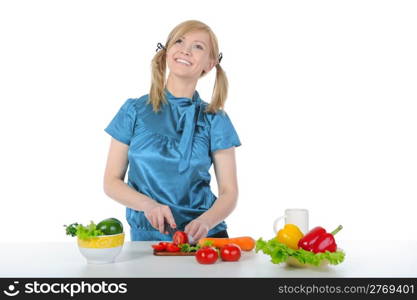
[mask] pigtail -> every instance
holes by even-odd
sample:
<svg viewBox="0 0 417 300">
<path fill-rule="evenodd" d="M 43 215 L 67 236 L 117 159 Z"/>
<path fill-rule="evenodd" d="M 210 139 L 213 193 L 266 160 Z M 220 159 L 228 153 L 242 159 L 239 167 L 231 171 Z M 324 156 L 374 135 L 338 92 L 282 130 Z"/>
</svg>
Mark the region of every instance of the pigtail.
<svg viewBox="0 0 417 300">
<path fill-rule="evenodd" d="M 206 107 L 206 112 L 215 113 L 219 110 L 223 110 L 226 101 L 228 90 L 228 82 L 227 77 L 224 70 L 222 68 L 220 64 L 218 64 L 220 63 L 216 64 L 216 76 L 212 97 L 210 104 Z"/>
<path fill-rule="evenodd" d="M 165 96 L 164 90 L 165 86 L 166 68 L 166 49 L 161 49 L 163 50 L 157 52 L 152 60 L 151 65 L 151 74 L 152 78 L 150 91 L 149 96 L 149 103 L 151 103 L 153 107 L 153 112 L 159 112 L 161 105 L 161 100 L 163 103 L 167 103 Z"/>
</svg>

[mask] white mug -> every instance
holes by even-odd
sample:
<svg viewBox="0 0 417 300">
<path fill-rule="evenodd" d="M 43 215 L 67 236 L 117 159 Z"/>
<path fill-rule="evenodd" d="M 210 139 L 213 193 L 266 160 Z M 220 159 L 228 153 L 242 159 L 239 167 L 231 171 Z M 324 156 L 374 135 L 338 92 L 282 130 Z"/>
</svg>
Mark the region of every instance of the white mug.
<svg viewBox="0 0 417 300">
<path fill-rule="evenodd" d="M 309 224 L 308 226 L 309 221 L 309 217 L 308 210 L 306 209 L 286 209 L 284 215 L 276 219 L 273 224 L 273 228 L 275 235 L 278 231 L 278 227 L 277 229 L 278 222 L 285 218 L 285 224 L 293 224 L 297 226 L 301 230 L 304 235 L 308 232 Z"/>
</svg>

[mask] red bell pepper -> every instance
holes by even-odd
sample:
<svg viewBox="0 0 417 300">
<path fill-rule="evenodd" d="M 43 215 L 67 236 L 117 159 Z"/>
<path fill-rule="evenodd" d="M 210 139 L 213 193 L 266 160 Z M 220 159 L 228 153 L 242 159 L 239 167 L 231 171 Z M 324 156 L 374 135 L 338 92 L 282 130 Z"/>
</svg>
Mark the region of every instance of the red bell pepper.
<svg viewBox="0 0 417 300">
<path fill-rule="evenodd" d="M 326 231 L 323 227 L 317 226 L 308 232 L 305 236 L 300 239 L 298 243 L 298 247 L 303 249 L 307 251 L 311 251 L 313 246 L 317 240 L 320 236 L 326 233 Z"/>
<path fill-rule="evenodd" d="M 334 238 L 334 234 L 338 232 L 343 228 L 341 224 L 332 232 L 328 234 L 324 228 L 319 226 L 314 228 L 307 233 L 303 238 L 299 240 L 298 246 L 303 249 L 309 251 L 316 253 L 328 251 L 333 252 L 337 251 L 337 245 Z"/>
</svg>

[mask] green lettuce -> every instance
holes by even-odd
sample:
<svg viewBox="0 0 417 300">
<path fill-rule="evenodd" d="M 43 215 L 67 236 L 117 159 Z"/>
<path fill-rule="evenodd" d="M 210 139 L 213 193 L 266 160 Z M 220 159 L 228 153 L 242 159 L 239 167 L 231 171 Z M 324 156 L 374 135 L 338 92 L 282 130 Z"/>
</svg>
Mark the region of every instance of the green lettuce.
<svg viewBox="0 0 417 300">
<path fill-rule="evenodd" d="M 202 248 L 203 247 L 209 247 L 213 245 L 213 242 L 211 241 L 206 241 L 203 246 L 198 245 L 200 244 L 195 245 L 191 245 L 187 243 L 178 245 L 180 247 L 180 251 L 183 252 L 195 252 Z"/>
<path fill-rule="evenodd" d="M 179 245 L 181 253 L 182 252 L 194 252 L 198 251 L 201 247 L 199 245 L 193 246 L 187 243 L 183 244 L 181 244 Z"/>
<path fill-rule="evenodd" d="M 74 223 L 70 225 L 63 225 L 66 229 L 66 234 L 72 236 L 76 236 L 80 239 L 85 240 L 90 238 L 93 237 L 104 235 L 104 233 L 99 229 L 97 229 L 97 226 L 92 220 L 89 225 L 85 226 L 81 225 L 83 224 Z"/>
<path fill-rule="evenodd" d="M 323 260 L 328 260 L 329 264 L 336 265 L 343 262 L 345 256 L 344 252 L 340 250 L 335 252 L 331 252 L 327 251 L 322 253 L 316 253 L 302 249 L 301 248 L 296 250 L 290 248 L 286 245 L 277 241 L 276 238 L 274 238 L 268 241 L 264 241 L 261 237 L 256 242 L 255 252 L 263 251 L 263 253 L 271 256 L 271 263 L 278 264 L 286 261 L 289 256 L 293 257 L 303 264 L 310 264 L 315 266 L 319 266 Z"/>
</svg>

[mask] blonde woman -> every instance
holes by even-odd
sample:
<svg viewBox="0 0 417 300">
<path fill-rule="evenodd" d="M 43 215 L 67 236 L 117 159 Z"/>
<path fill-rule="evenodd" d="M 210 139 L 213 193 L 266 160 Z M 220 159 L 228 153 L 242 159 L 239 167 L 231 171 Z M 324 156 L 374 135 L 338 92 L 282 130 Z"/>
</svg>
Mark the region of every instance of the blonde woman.
<svg viewBox="0 0 417 300">
<path fill-rule="evenodd" d="M 224 109 L 228 85 L 225 73 L 220 65 L 222 55 L 219 51 L 217 39 L 210 27 L 200 21 L 190 20 L 177 25 L 170 33 L 165 45 L 158 43 L 157 52 L 152 61 L 152 81 L 149 94 L 136 98 L 127 99 L 105 130 L 112 137 L 104 177 L 104 191 L 111 198 L 126 206 L 126 217 L 131 229 L 131 241 L 153 240 L 173 240 L 166 227 L 184 231 L 191 238 L 195 240 L 205 237 L 228 237 L 227 228 L 224 220 L 235 208 L 238 197 L 238 188 L 235 157 L 235 148 L 241 145 L 238 135 Z M 195 90 L 198 80 L 210 72 L 216 67 L 216 78 L 211 103 L 204 102 Z M 209 169 L 213 163 L 218 186 L 218 198 L 211 191 Z M 128 183 L 123 182 L 129 165 Z M 166 78 L 166 67 L 170 69 Z"/>
</svg>

